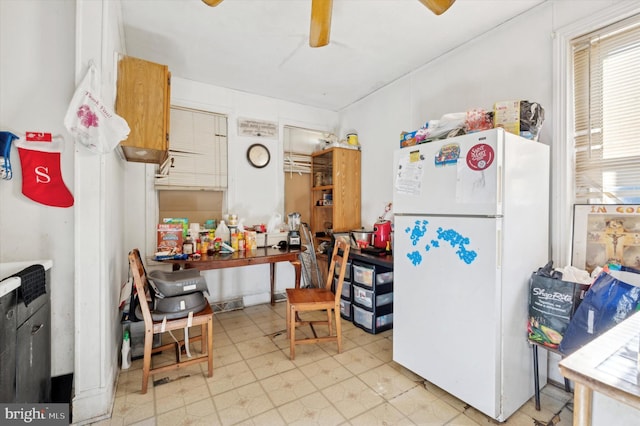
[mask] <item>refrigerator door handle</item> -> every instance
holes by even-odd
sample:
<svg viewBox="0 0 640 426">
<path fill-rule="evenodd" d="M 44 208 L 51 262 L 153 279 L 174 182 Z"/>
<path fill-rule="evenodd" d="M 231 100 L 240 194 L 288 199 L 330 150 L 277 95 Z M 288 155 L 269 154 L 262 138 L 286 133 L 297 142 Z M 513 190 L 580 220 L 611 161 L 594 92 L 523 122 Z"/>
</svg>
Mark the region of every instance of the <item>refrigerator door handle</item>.
<svg viewBox="0 0 640 426">
<path fill-rule="evenodd" d="M 498 166 L 497 173 L 497 190 L 496 199 L 498 206 L 502 206 L 503 185 L 502 172 L 502 166 Z M 500 213 L 503 210 L 499 210 Z"/>
<path fill-rule="evenodd" d="M 502 244 L 501 229 L 497 229 L 496 232 L 496 265 L 497 269 L 501 269 L 502 259 L 502 248 L 501 246 Z"/>
</svg>

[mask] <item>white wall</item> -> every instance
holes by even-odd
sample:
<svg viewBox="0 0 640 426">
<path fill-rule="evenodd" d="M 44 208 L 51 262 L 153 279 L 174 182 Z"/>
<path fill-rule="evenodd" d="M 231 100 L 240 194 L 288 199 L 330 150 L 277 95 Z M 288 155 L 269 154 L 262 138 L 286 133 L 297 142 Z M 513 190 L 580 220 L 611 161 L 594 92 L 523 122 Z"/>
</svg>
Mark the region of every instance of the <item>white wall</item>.
<svg viewBox="0 0 640 426">
<path fill-rule="evenodd" d="M 63 119 L 76 84 L 86 71 L 89 58 L 97 64 L 102 84 L 98 91 L 106 102 L 113 102 L 115 83 L 113 52 L 119 40 L 117 13 L 120 3 L 96 1 L 49 0 L 45 1 L 0 1 L 0 129 L 21 133 L 28 131 L 52 132 L 64 136 L 64 151 L 60 157 L 63 181 L 74 195 L 75 203 L 71 208 L 48 207 L 30 200 L 21 194 L 22 176 L 17 148 L 11 150 L 11 160 L 14 172 L 13 180 L 0 182 L 0 262 L 47 258 L 53 259 L 51 296 L 52 304 L 52 376 L 74 372 L 73 418 L 77 423 L 109 414 L 114 394 L 114 382 L 118 368 L 117 352 L 120 340 L 117 302 L 120 284 L 126 276 L 125 252 L 122 247 L 123 224 L 122 201 L 122 161 L 115 155 L 98 156 L 75 144 L 63 125 Z"/>
<path fill-rule="evenodd" d="M 491 111 L 496 100 L 525 99 L 538 102 L 544 106 L 547 119 L 544 124 L 540 138 L 543 143 L 550 144 L 550 119 L 552 111 L 552 77 L 551 72 L 553 7 L 545 4 L 457 48 L 389 86 L 367 97 L 343 111 L 341 129 L 354 128 L 359 131 L 359 140 L 363 148 L 363 171 L 362 220 L 365 225 L 372 224 L 383 211 L 384 205 L 392 199 L 392 166 L 388 160 L 399 144 L 401 131 L 414 131 L 430 120 L 438 119 L 444 114 L 482 108 Z M 382 168 L 367 167 L 367 164 L 381 164 Z"/>
<path fill-rule="evenodd" d="M 46 1 L 0 1 L 0 129 L 18 134 L 28 131 L 48 132 L 65 135 L 64 151 L 61 155 L 61 167 L 63 179 L 70 191 L 74 194 L 74 144 L 65 132 L 62 120 L 74 89 L 75 3 L 67 0 Z M 74 322 L 73 299 L 74 273 L 74 207 L 68 208 L 49 207 L 35 202 L 21 194 L 22 174 L 18 151 L 13 144 L 10 156 L 13 172 L 13 180 L 0 180 L 0 262 L 52 259 L 54 264 L 51 272 L 52 336 L 52 372 L 53 376 L 73 372 L 74 352 Z"/>
<path fill-rule="evenodd" d="M 357 130 L 362 148 L 362 222 L 364 226 L 371 226 L 383 211 L 385 203 L 392 200 L 392 166 L 388 160 L 393 150 L 398 148 L 400 133 L 417 129 L 429 120 L 438 119 L 444 114 L 478 108 L 492 109 L 496 100 L 525 99 L 538 102 L 545 108 L 545 120 L 540 138 L 540 142 L 552 145 L 564 141 L 552 141 L 554 104 L 553 93 L 553 38 L 555 30 L 582 17 L 589 16 L 617 2 L 609 0 L 597 1 L 583 1 L 563 0 L 543 4 L 432 61 L 419 69 L 341 111 L 340 133 L 352 128 Z"/>
<path fill-rule="evenodd" d="M 598 392 L 594 392 L 592 404 L 592 426 L 607 426 L 611 425 L 622 426 L 634 426 L 639 423 L 640 415 L 640 410 Z"/>
<path fill-rule="evenodd" d="M 203 84 L 173 76 L 172 81 L 172 104 L 227 114 L 228 120 L 229 167 L 228 211 L 239 215 L 240 219 L 245 219 L 247 224 L 267 222 L 272 212 L 283 213 L 284 199 L 283 154 L 284 133 L 283 126 L 290 125 L 325 131 L 332 131 L 336 128 L 338 120 L 337 113 L 265 97 Z M 252 119 L 277 123 L 279 129 L 277 139 L 237 136 L 237 122 L 239 118 Z M 246 159 L 246 150 L 251 144 L 257 142 L 265 144 L 271 152 L 272 160 L 267 167 L 260 169 L 251 168 Z"/>
<path fill-rule="evenodd" d="M 127 248 L 124 243 L 124 224 L 128 211 L 124 202 L 124 162 L 115 151 L 104 155 L 93 154 L 83 147 L 77 146 L 75 160 L 75 184 L 76 192 L 75 221 L 75 286 L 73 290 L 75 301 L 75 350 L 73 416 L 74 422 L 84 422 L 110 416 L 115 393 L 115 382 L 119 369 L 118 356 L 121 339 L 120 314 L 118 308 L 120 288 L 127 277 Z M 116 81 L 116 52 L 122 49 L 120 3 L 112 1 L 77 0 L 77 28 L 75 67 L 75 81 L 79 81 L 87 71 L 89 61 L 93 61 L 97 66 L 100 85 L 97 89 L 106 105 L 114 105 Z"/>
<path fill-rule="evenodd" d="M 338 113 L 191 81 L 172 75 L 171 102 L 175 105 L 224 114 L 228 117 L 229 184 L 226 201 L 226 212 L 237 214 L 244 224 L 267 223 L 273 213 L 282 215 L 282 221 L 286 222 L 284 207 L 284 181 L 283 166 L 284 144 L 284 126 L 288 125 L 323 131 L 335 131 L 338 124 Z M 132 163 L 128 163 L 126 167 L 127 179 L 127 205 L 135 208 L 127 210 L 126 235 L 128 247 L 140 247 L 144 256 L 152 256 L 156 242 L 155 226 L 161 218 L 157 218 L 157 201 L 153 185 L 154 166 Z M 211 301 L 223 301 L 243 297 L 245 306 L 270 301 L 269 265 L 258 265 L 248 267 L 204 272 L 209 288 Z M 273 139 L 238 136 L 236 121 L 240 118 L 273 122 L 278 124 L 278 137 Z M 246 149 L 256 141 L 265 144 L 271 152 L 271 161 L 267 167 L 260 169 L 252 168 L 246 159 Z M 295 279 L 292 265 L 281 263 L 276 266 L 276 291 L 281 292 Z"/>
</svg>

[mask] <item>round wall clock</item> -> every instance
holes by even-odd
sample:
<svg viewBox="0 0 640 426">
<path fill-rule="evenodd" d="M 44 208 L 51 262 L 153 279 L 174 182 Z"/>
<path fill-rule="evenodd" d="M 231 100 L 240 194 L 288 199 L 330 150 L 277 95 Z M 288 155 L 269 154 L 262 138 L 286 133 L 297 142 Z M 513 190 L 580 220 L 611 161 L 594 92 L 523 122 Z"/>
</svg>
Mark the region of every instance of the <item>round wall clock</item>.
<svg viewBox="0 0 640 426">
<path fill-rule="evenodd" d="M 270 153 L 268 149 L 265 145 L 261 144 L 253 144 L 248 148 L 247 153 L 247 159 L 251 165 L 257 168 L 262 168 L 268 165 L 270 161 Z"/>
</svg>

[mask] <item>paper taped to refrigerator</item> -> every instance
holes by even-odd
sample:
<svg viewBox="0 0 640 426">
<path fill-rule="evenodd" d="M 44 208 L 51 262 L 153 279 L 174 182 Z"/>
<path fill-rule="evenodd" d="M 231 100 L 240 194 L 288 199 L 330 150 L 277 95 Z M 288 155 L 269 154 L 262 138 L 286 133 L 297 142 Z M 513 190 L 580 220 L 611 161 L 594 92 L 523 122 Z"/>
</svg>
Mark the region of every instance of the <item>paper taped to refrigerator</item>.
<svg viewBox="0 0 640 426">
<path fill-rule="evenodd" d="M 424 173 L 424 159 L 419 154 L 419 151 L 413 151 L 418 153 L 417 159 L 412 152 L 407 156 L 400 158 L 397 171 L 396 188 L 398 193 L 410 195 L 421 195 L 421 185 Z"/>
</svg>

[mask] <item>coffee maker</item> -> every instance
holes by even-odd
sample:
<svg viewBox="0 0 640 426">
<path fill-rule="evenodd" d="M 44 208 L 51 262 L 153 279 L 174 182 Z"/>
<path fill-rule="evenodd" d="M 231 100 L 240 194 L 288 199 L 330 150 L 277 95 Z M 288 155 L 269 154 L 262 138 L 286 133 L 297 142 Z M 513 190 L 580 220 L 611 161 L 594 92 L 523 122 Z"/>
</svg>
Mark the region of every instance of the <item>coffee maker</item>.
<svg viewBox="0 0 640 426">
<path fill-rule="evenodd" d="M 290 248 L 298 248 L 301 246 L 300 225 L 300 221 L 301 215 L 297 212 L 293 212 L 288 215 L 288 222 L 289 230 L 287 238 L 287 243 Z"/>
</svg>

